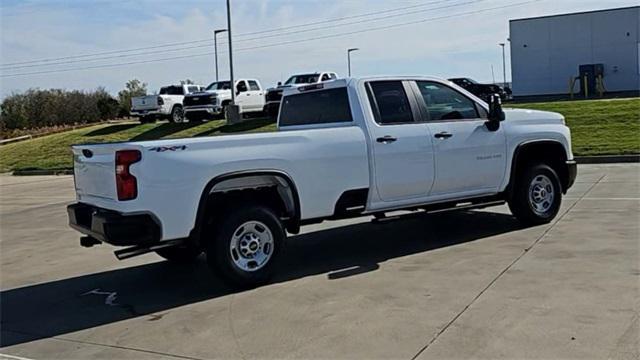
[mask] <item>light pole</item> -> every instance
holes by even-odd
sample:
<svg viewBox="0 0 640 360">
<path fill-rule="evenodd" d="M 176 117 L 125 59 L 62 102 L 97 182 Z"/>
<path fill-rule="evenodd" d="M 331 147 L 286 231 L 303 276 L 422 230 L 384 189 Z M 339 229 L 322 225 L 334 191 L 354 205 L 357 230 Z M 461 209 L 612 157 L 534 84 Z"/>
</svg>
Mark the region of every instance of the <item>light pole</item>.
<svg viewBox="0 0 640 360">
<path fill-rule="evenodd" d="M 499 43 L 499 47 L 500 45 L 502 48 L 502 56 L 503 74 L 503 87 L 505 87 L 507 86 L 506 81 L 506 74 L 505 55 L 505 43 Z"/>
<path fill-rule="evenodd" d="M 218 63 L 217 41 L 217 34 L 222 33 L 228 31 L 225 29 L 217 29 L 219 30 L 214 30 L 214 46 L 215 60 L 215 64 L 216 82 L 220 81 L 219 80 Z"/>
<path fill-rule="evenodd" d="M 229 55 L 230 77 L 231 101 L 231 106 L 235 105 L 235 87 L 233 69 L 232 43 L 231 17 L 231 11 L 230 0 L 226 0 L 227 8 L 227 19 L 228 25 L 227 23 L 228 43 Z"/>
<path fill-rule="evenodd" d="M 347 50 L 348 66 L 348 76 L 351 77 L 351 65 L 350 54 L 351 52 L 359 50 L 359 48 L 350 48 Z"/>
</svg>

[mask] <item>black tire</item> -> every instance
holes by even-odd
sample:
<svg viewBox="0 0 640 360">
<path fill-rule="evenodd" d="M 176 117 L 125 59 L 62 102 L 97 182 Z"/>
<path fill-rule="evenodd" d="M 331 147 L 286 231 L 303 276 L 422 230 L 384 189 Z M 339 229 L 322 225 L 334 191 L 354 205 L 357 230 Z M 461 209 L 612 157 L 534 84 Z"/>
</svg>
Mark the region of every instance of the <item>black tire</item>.
<svg viewBox="0 0 640 360">
<path fill-rule="evenodd" d="M 170 115 L 169 121 L 175 123 L 182 123 L 185 121 L 185 117 L 184 112 L 182 106 L 177 105 L 173 107 L 173 108 Z"/>
<path fill-rule="evenodd" d="M 530 166 L 515 179 L 515 185 L 512 196 L 508 203 L 512 214 L 521 222 L 526 225 L 536 225 L 548 223 L 555 218 L 559 211 L 562 197 L 562 188 L 558 177 L 556 173 L 552 168 L 545 164 L 534 164 Z M 552 200 L 549 196 L 549 189 L 553 189 Z"/>
<path fill-rule="evenodd" d="M 274 211 L 268 207 L 257 205 L 250 205 L 231 210 L 210 233 L 206 250 L 208 264 L 216 272 L 220 274 L 225 282 L 234 287 L 243 288 L 252 288 L 267 283 L 273 275 L 286 236 L 281 222 Z M 232 250 L 232 242 L 235 243 L 234 235 L 242 241 L 250 232 L 249 228 L 251 223 L 257 223 L 265 226 L 264 235 L 266 230 L 270 233 L 272 241 L 269 246 L 269 257 L 258 267 L 257 262 L 243 256 L 238 250 Z M 249 266 L 253 262 L 256 270 L 246 270 L 238 266 L 234 258 L 246 261 Z M 257 252 L 266 253 L 267 246 L 261 241 L 257 247 Z"/>
<path fill-rule="evenodd" d="M 157 254 L 162 257 L 169 261 L 177 263 L 188 263 L 192 262 L 196 259 L 202 254 L 202 250 L 193 246 L 184 245 L 186 246 L 174 246 L 157 250 L 156 251 Z"/>
<path fill-rule="evenodd" d="M 185 112 L 184 118 L 190 122 L 195 121 L 203 121 L 205 118 L 205 116 L 201 114 L 195 113 L 190 113 L 192 114 L 186 113 Z"/>
<path fill-rule="evenodd" d="M 222 114 L 222 119 L 227 120 L 228 120 L 228 110 L 229 104 L 224 104 L 222 107 L 221 116 Z"/>
</svg>

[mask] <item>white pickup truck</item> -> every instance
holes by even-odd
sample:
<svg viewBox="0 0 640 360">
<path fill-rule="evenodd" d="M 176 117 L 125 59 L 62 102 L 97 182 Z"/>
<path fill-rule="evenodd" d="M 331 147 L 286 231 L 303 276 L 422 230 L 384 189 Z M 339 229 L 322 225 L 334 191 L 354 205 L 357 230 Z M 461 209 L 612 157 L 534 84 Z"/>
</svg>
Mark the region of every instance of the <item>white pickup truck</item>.
<svg viewBox="0 0 640 360">
<path fill-rule="evenodd" d="M 186 84 L 182 85 L 175 85 L 162 87 L 158 95 L 149 95 L 131 98 L 132 104 L 130 112 L 131 116 L 138 117 L 142 123 L 154 121 L 158 118 L 168 118 L 170 122 L 180 123 L 184 121 L 183 103 L 183 99 L 186 94 L 201 91 L 202 86 L 191 84 Z"/>
<path fill-rule="evenodd" d="M 449 81 L 426 77 L 366 77 L 341 80 L 285 89 L 277 132 L 197 138 L 73 146 L 77 203 L 68 206 L 70 225 L 86 235 L 80 239 L 83 246 L 105 243 L 129 247 L 115 251 L 120 259 L 153 251 L 172 261 L 191 261 L 205 251 L 209 264 L 233 284 L 252 286 L 266 282 L 272 273 L 287 233 L 298 233 L 302 225 L 355 216 L 373 215 L 379 218 L 394 210 L 437 211 L 486 207 L 507 202 L 516 218 L 527 224 L 539 224 L 551 221 L 558 213 L 562 197 L 577 176 L 571 148 L 570 132 L 561 114 L 530 110 L 502 109 L 497 96 L 488 104 Z"/>
<path fill-rule="evenodd" d="M 226 117 L 227 106 L 231 103 L 231 98 L 230 81 L 219 81 L 211 84 L 206 88 L 204 92 L 198 92 L 186 95 L 183 101 L 183 107 L 187 119 L 192 120 L 212 119 L 220 117 Z M 263 90 L 259 81 L 255 79 L 240 79 L 235 81 L 235 85 L 236 97 L 235 102 L 239 107 L 240 114 L 256 112 L 262 112 L 265 103 Z"/>
<path fill-rule="evenodd" d="M 273 118 L 277 118 L 284 89 L 292 87 L 318 83 L 334 80 L 338 78 L 338 73 L 326 71 L 324 72 L 319 72 L 293 75 L 283 84 L 278 82 L 277 87 L 268 89 L 266 90 L 265 97 L 264 113 Z"/>
</svg>

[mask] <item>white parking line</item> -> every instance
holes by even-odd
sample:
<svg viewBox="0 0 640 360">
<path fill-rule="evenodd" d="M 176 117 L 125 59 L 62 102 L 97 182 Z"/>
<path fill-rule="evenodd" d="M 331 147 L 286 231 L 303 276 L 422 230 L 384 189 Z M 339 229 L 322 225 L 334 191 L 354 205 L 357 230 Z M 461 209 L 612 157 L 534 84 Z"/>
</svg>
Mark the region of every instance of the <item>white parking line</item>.
<svg viewBox="0 0 640 360">
<path fill-rule="evenodd" d="M 34 360 L 34 359 L 23 357 L 16 356 L 12 355 L 4 354 L 0 353 L 0 360 L 10 359 L 13 360 Z"/>
<path fill-rule="evenodd" d="M 581 199 L 584 201 L 585 200 L 622 200 L 640 200 L 640 198 L 609 198 L 595 197 L 591 197 L 589 198 L 585 198 Z M 579 199 L 579 197 L 565 197 L 565 199 Z"/>
</svg>

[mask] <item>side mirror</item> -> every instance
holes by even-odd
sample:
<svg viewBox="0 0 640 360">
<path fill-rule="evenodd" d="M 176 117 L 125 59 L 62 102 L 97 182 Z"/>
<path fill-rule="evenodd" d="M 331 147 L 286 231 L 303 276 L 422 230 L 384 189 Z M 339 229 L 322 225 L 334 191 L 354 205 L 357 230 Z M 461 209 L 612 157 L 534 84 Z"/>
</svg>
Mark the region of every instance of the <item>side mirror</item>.
<svg viewBox="0 0 640 360">
<path fill-rule="evenodd" d="M 282 83 L 280 80 L 278 83 L 277 81 L 277 86 L 281 86 L 282 84 Z"/>
<path fill-rule="evenodd" d="M 487 127 L 490 131 L 494 131 L 498 130 L 501 121 L 505 120 L 505 114 L 502 108 L 501 100 L 499 94 L 492 94 L 489 99 L 489 107 L 488 120 L 486 123 Z"/>
</svg>

